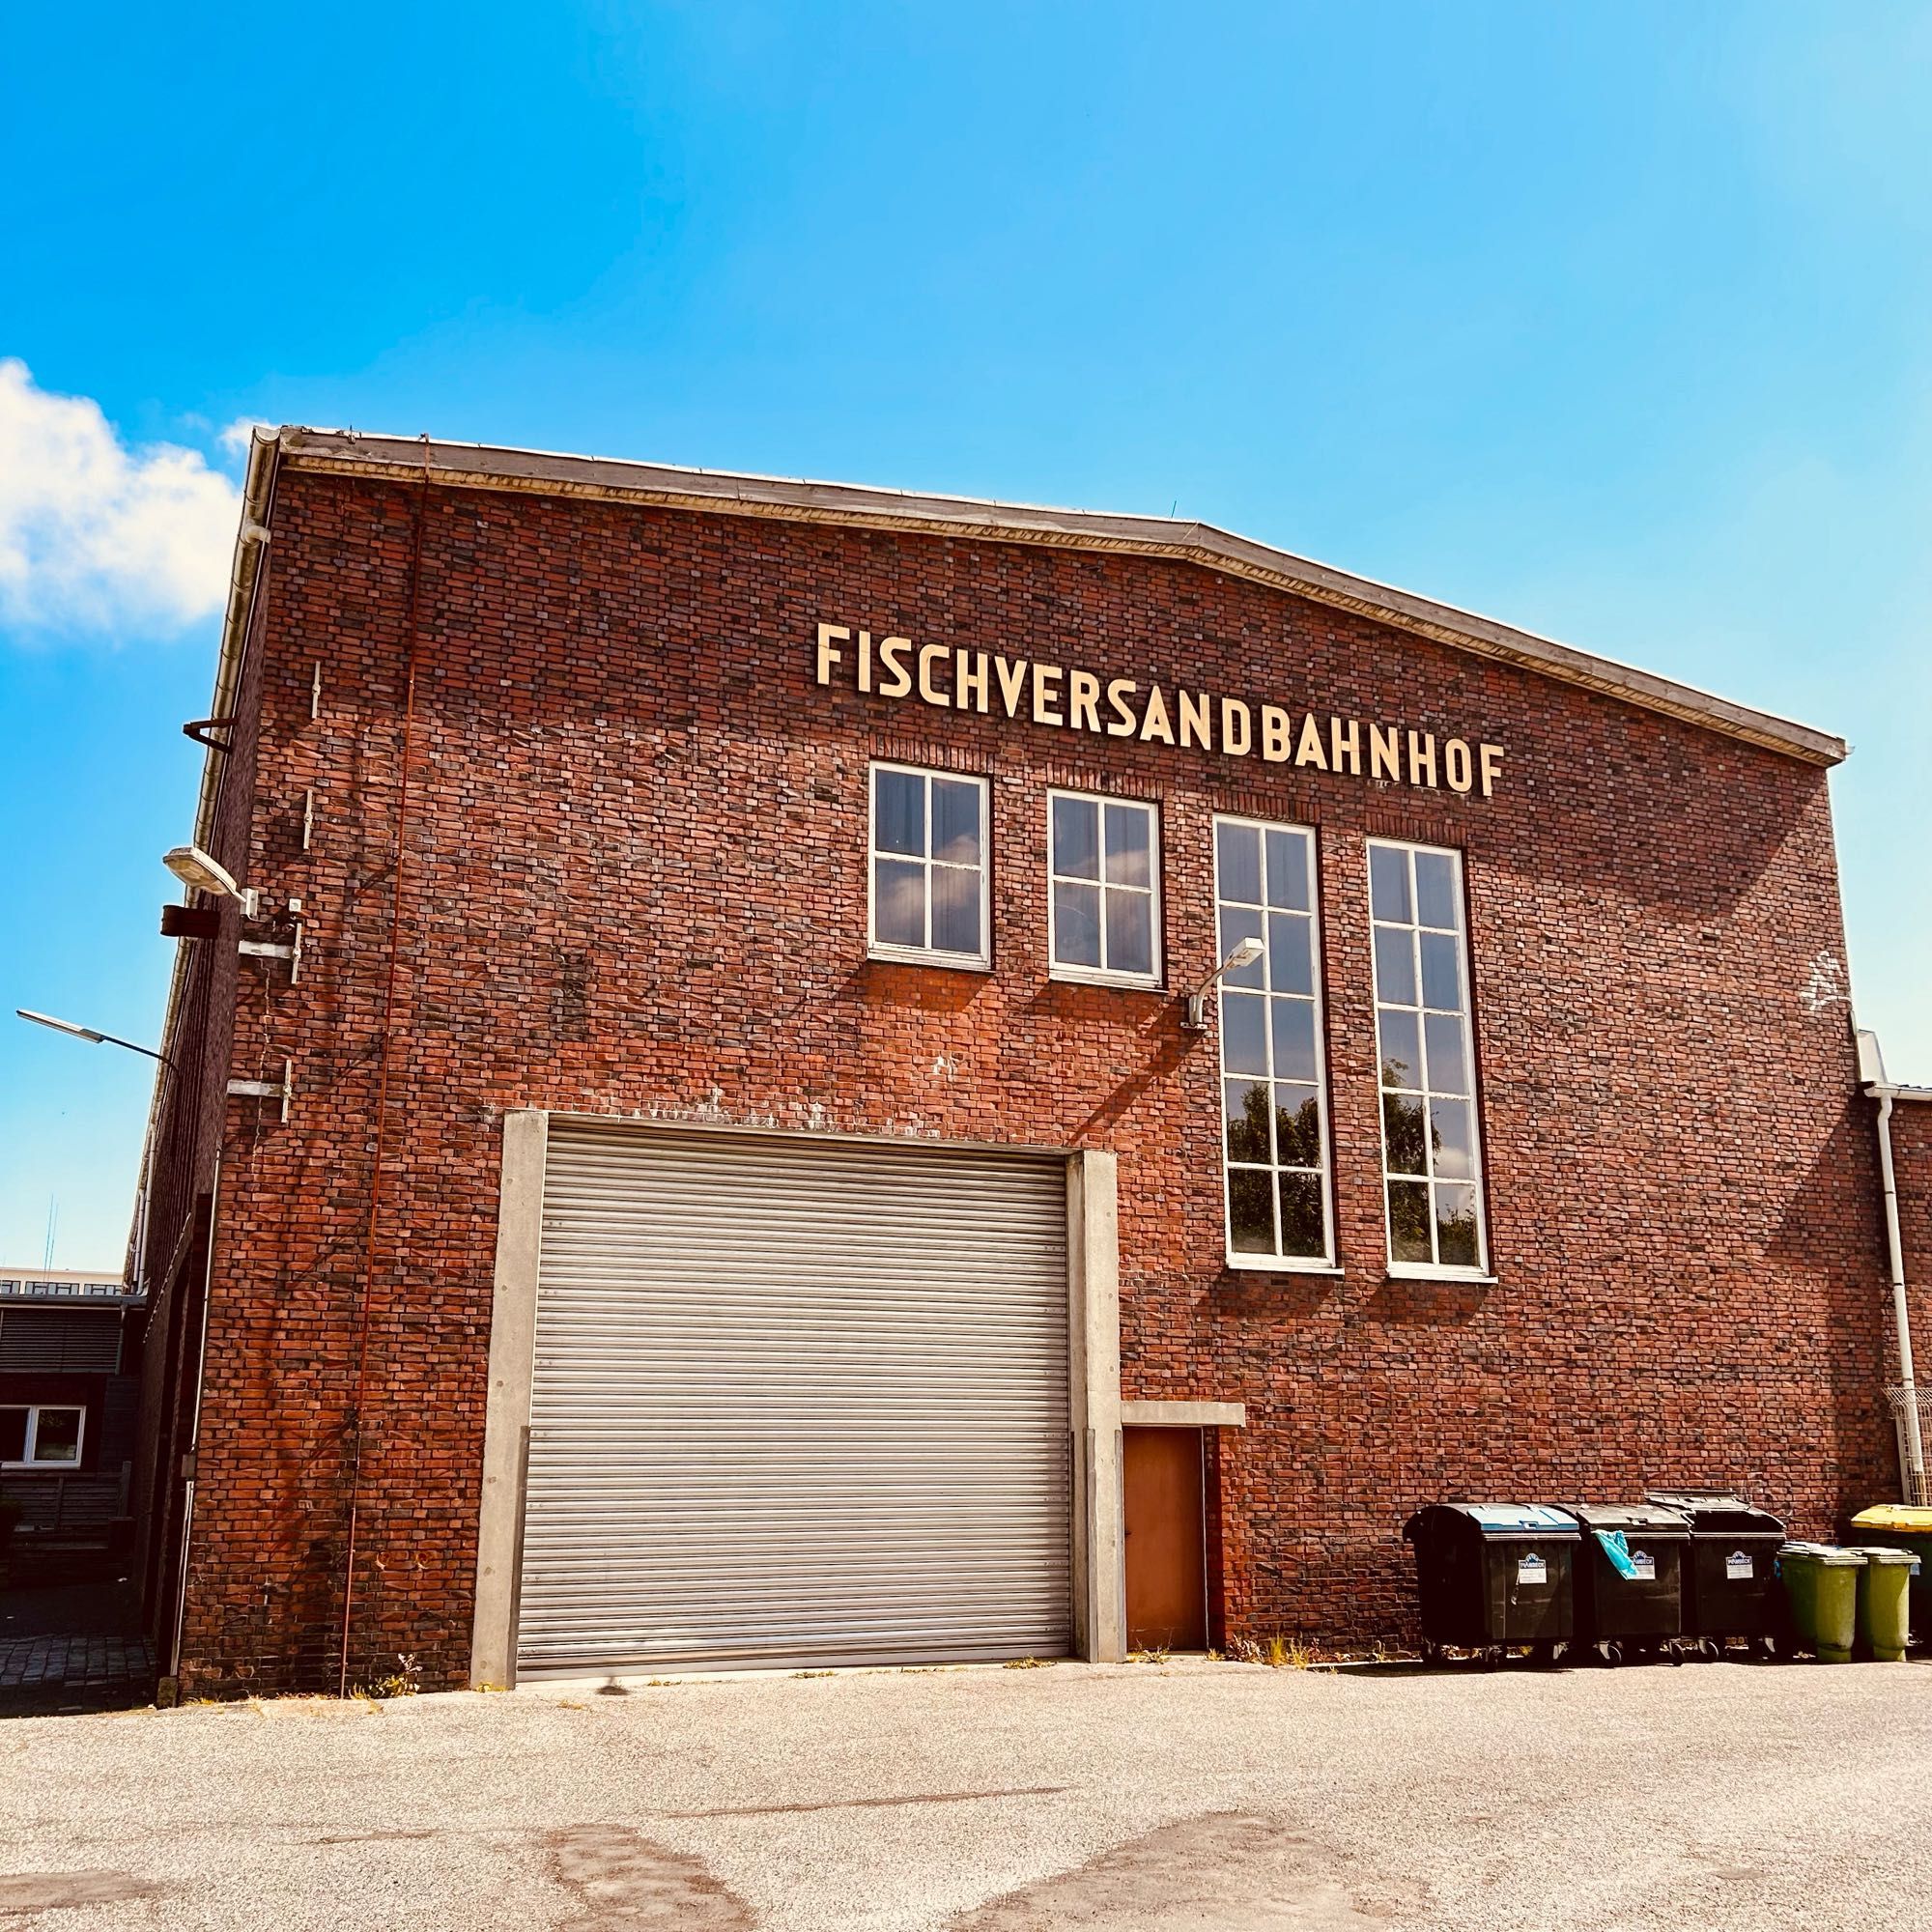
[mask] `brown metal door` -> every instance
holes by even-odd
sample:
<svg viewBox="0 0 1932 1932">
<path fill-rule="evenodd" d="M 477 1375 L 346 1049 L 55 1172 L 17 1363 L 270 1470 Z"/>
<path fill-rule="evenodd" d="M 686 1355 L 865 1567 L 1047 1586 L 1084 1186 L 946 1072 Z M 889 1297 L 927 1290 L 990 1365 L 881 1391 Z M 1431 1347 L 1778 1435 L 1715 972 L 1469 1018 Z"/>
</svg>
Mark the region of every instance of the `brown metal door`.
<svg viewBox="0 0 1932 1932">
<path fill-rule="evenodd" d="M 1126 1618 L 1129 1649 L 1201 1650 L 1207 1645 L 1202 1434 L 1197 1428 L 1129 1428 L 1123 1430 Z"/>
</svg>

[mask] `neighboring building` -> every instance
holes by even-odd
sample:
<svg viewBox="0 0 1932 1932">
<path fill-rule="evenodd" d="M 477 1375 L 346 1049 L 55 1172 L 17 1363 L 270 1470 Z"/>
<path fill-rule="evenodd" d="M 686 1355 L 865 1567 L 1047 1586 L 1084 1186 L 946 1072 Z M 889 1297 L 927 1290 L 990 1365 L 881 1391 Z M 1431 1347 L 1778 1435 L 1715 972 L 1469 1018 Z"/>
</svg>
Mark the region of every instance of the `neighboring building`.
<svg viewBox="0 0 1932 1932">
<path fill-rule="evenodd" d="M 290 429 L 253 445 L 195 839 L 261 899 L 188 907 L 164 1042 L 181 1072 L 156 1106 L 143 1558 L 162 1648 L 185 1689 L 353 1684 L 413 1654 L 431 1684 L 711 1664 L 991 1657 L 1264 1636 L 1399 1637 L 1414 1628 L 1404 1517 L 1445 1494 L 1611 1499 L 1655 1484 L 1734 1483 L 1818 1535 L 1848 1506 L 1894 1492 L 1886 1251 L 1870 1109 L 1859 1093 L 1826 779 L 1845 747 L 1826 734 L 1201 526 Z"/>
<path fill-rule="evenodd" d="M 134 1451 L 144 1304 L 115 1274 L 0 1268 L 0 1496 L 20 1506 L 16 1548 L 105 1544 L 128 1516 L 130 1472 Z"/>
</svg>

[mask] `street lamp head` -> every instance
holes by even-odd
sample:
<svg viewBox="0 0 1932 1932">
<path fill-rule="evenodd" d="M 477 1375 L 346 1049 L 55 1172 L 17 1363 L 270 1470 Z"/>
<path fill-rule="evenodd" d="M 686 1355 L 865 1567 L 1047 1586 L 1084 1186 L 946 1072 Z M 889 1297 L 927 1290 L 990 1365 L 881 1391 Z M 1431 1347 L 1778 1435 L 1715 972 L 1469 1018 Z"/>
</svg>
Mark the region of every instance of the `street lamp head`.
<svg viewBox="0 0 1932 1932">
<path fill-rule="evenodd" d="M 163 857 L 163 865 L 187 887 L 234 898 L 241 904 L 244 917 L 254 917 L 256 898 L 255 890 L 241 888 L 225 867 L 198 846 L 189 844 L 171 848 Z"/>
<path fill-rule="evenodd" d="M 23 1019 L 94 1043 L 102 1043 L 105 1037 L 103 1034 L 75 1023 L 26 1009 L 16 1009 L 16 1014 Z"/>
<path fill-rule="evenodd" d="M 1206 998 L 1208 991 L 1228 974 L 1250 966 L 1264 957 L 1264 948 L 1260 936 L 1249 935 L 1239 940 L 1221 962 L 1185 996 L 1182 1027 L 1189 1032 L 1206 1031 Z"/>
</svg>

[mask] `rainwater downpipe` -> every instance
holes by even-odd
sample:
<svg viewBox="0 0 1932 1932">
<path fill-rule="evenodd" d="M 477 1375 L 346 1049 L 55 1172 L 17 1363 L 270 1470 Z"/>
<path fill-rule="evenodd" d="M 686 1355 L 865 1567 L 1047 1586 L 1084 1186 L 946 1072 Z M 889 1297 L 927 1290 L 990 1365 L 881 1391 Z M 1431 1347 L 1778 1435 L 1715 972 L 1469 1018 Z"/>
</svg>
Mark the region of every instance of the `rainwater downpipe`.
<svg viewBox="0 0 1932 1932">
<path fill-rule="evenodd" d="M 1890 1279 L 1901 1383 L 1899 1398 L 1902 1413 L 1906 1466 L 1905 1474 L 1906 1503 L 1919 1503 L 1926 1495 L 1925 1465 L 1911 1343 L 1903 1247 L 1897 1198 L 1890 1129 L 1895 1090 L 1888 1083 L 1876 1034 L 1862 1030 L 1857 1035 L 1861 1076 L 1865 1092 L 1878 1100 L 1878 1137 Z"/>
</svg>

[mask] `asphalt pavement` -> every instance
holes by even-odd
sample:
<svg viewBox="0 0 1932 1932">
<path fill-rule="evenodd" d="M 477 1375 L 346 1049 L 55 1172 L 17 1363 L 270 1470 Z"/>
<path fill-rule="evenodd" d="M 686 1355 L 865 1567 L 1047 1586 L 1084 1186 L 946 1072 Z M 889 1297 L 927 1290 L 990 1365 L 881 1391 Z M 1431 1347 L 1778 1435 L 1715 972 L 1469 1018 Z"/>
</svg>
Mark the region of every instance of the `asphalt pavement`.
<svg viewBox="0 0 1932 1932">
<path fill-rule="evenodd" d="M 453 1932 L 504 1927 L 596 1932 L 1214 1932 L 1673 1928 L 1869 1928 L 1932 1925 L 1932 1671 L 1924 1665 L 1705 1665 L 1559 1671 L 1342 1673 L 1180 1661 L 1150 1664 L 689 1679 L 619 1691 L 582 1687 L 337 1704 L 306 1699 L 13 1720 L 0 1725 L 0 1927 Z"/>
</svg>

